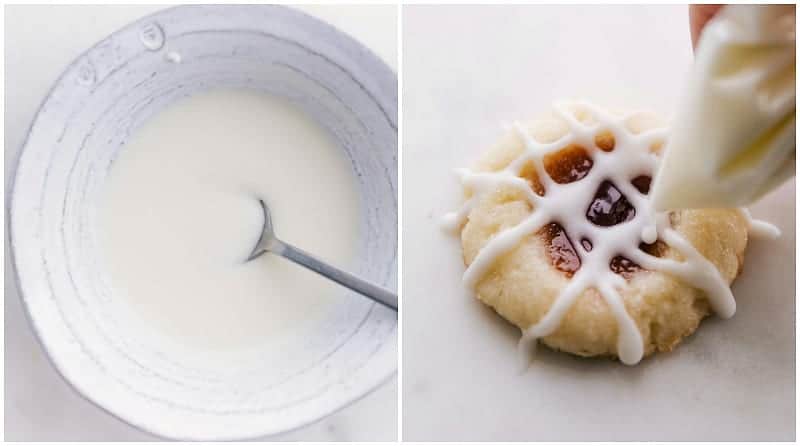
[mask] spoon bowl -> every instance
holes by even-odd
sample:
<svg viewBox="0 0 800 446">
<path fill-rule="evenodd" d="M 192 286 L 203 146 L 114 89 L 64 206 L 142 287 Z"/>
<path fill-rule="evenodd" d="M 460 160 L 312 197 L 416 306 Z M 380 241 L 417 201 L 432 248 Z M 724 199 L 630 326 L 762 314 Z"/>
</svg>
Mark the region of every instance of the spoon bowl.
<svg viewBox="0 0 800 446">
<path fill-rule="evenodd" d="M 277 239 L 275 235 L 269 208 L 264 201 L 259 199 L 259 202 L 262 209 L 263 217 L 263 222 L 262 231 L 256 244 L 249 256 L 248 256 L 247 261 L 251 261 L 259 257 L 273 248 Z"/>
</svg>

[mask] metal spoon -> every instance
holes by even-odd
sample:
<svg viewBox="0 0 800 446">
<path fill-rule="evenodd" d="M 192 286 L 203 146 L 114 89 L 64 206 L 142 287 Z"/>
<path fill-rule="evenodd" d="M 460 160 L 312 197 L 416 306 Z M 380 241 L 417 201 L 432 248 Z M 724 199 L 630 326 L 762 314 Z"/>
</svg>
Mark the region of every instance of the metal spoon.
<svg viewBox="0 0 800 446">
<path fill-rule="evenodd" d="M 396 311 L 398 306 L 398 299 L 396 294 L 380 286 L 376 285 L 330 265 L 319 259 L 289 244 L 282 241 L 276 237 L 272 223 L 269 209 L 263 200 L 259 200 L 264 214 L 264 223 L 261 235 L 255 247 L 246 261 L 250 261 L 257 258 L 267 252 L 279 255 L 311 270 Z"/>
</svg>

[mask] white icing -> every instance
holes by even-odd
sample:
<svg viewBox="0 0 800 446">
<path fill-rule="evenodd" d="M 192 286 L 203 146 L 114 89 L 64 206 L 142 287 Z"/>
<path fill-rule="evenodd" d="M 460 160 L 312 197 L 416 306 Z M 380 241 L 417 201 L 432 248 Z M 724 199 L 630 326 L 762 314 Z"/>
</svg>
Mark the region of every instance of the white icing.
<svg viewBox="0 0 800 446">
<path fill-rule="evenodd" d="M 781 234 L 781 230 L 772 224 L 761 220 L 754 219 L 747 208 L 740 208 L 748 223 L 748 227 L 750 234 L 756 237 L 768 239 L 777 239 Z"/>
<path fill-rule="evenodd" d="M 177 64 L 181 63 L 182 59 L 182 57 L 180 53 L 173 51 L 169 52 L 165 54 L 165 59 L 170 62 Z"/>
<path fill-rule="evenodd" d="M 474 172 L 464 169 L 456 170 L 463 184 L 472 194 L 459 211 L 445 215 L 443 222 L 445 227 L 455 230 L 463 226 L 472 210 L 484 194 L 492 192 L 500 185 L 518 189 L 531 205 L 532 213 L 518 224 L 496 234 L 477 254 L 465 271 L 463 279 L 467 286 L 474 288 L 500 255 L 512 250 L 526 237 L 551 222 L 558 222 L 564 229 L 581 261 L 581 265 L 541 319 L 523 331 L 519 349 L 526 354 L 533 351 L 538 339 L 553 334 L 574 302 L 588 289 L 595 289 L 607 303 L 618 324 L 617 354 L 623 363 L 631 365 L 640 362 L 644 352 L 643 339 L 619 292 L 627 281 L 608 267 L 615 256 L 621 255 L 649 270 L 668 273 L 705 292 L 713 310 L 721 317 L 728 318 L 734 314 L 736 305 L 728 284 L 714 265 L 699 253 L 692 244 L 670 226 L 668 213 L 655 212 L 648 198 L 631 184 L 631 180 L 642 175 L 653 176 L 659 161 L 658 156 L 649 150 L 654 144 L 664 142 L 666 129 L 661 128 L 633 134 L 625 123 L 639 113 L 615 116 L 589 104 L 581 103 L 575 105 L 594 116 L 590 122 L 579 121 L 564 104 L 556 104 L 553 111 L 568 124 L 568 132 L 556 141 L 549 143 L 538 142 L 518 124 L 513 127 L 524 142 L 524 151 L 505 168 L 496 172 Z M 594 225 L 585 215 L 600 185 L 605 180 L 611 181 L 637 211 L 630 221 L 608 227 Z M 593 166 L 583 179 L 567 184 L 558 184 L 545 172 L 543 158 L 572 144 L 582 146 L 592 158 Z M 640 242 L 654 243 L 658 238 L 680 254 L 684 260 L 680 261 L 653 256 L 639 249 Z M 543 197 L 535 194 L 519 173 L 528 162 L 533 163 L 540 183 L 546 191 Z M 775 236 L 779 233 L 774 226 L 752 219 L 745 209 L 750 228 L 754 233 Z M 614 136 L 614 150 L 606 153 L 595 146 L 595 135 L 607 131 Z M 585 238 L 591 241 L 592 247 L 588 251 L 579 241 Z"/>
<path fill-rule="evenodd" d="M 276 229 L 284 240 L 295 241 L 338 264 L 347 265 L 356 257 L 358 243 L 359 201 L 358 185 L 348 158 L 324 129 L 288 100 L 249 89 L 212 89 L 177 101 L 147 120 L 135 132 L 116 157 L 97 201 L 98 244 L 112 295 L 129 308 L 142 327 L 199 353 L 267 349 L 328 323 L 342 301 L 339 286 L 276 256 L 262 256 L 250 262 L 243 261 L 257 243 L 264 217 L 257 200 L 262 197 L 269 204 Z M 313 185 L 295 175 L 300 172 L 314 179 Z M 320 231 L 319 218 L 325 217 L 325 231 Z"/>
</svg>

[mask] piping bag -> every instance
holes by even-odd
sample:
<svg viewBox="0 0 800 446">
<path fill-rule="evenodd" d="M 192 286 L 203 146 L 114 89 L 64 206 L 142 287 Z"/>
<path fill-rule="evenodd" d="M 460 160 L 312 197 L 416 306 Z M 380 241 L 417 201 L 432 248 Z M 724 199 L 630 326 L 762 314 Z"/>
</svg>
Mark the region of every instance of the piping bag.
<svg viewBox="0 0 800 446">
<path fill-rule="evenodd" d="M 652 205 L 659 211 L 677 209 L 738 207 L 752 203 L 795 175 L 796 96 L 795 89 L 795 5 L 729 5 L 722 8 L 703 29 L 697 49 L 695 61 L 666 146 L 660 169 L 655 178 L 652 193 Z"/>
</svg>

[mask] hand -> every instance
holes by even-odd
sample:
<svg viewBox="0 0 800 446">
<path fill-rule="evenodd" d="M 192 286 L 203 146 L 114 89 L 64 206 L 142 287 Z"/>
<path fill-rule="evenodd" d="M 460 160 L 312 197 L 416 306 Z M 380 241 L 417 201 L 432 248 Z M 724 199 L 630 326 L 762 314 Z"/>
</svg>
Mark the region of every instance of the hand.
<svg viewBox="0 0 800 446">
<path fill-rule="evenodd" d="M 689 5 L 690 30 L 692 43 L 693 47 L 696 47 L 701 32 L 708 22 L 724 5 Z"/>
</svg>

